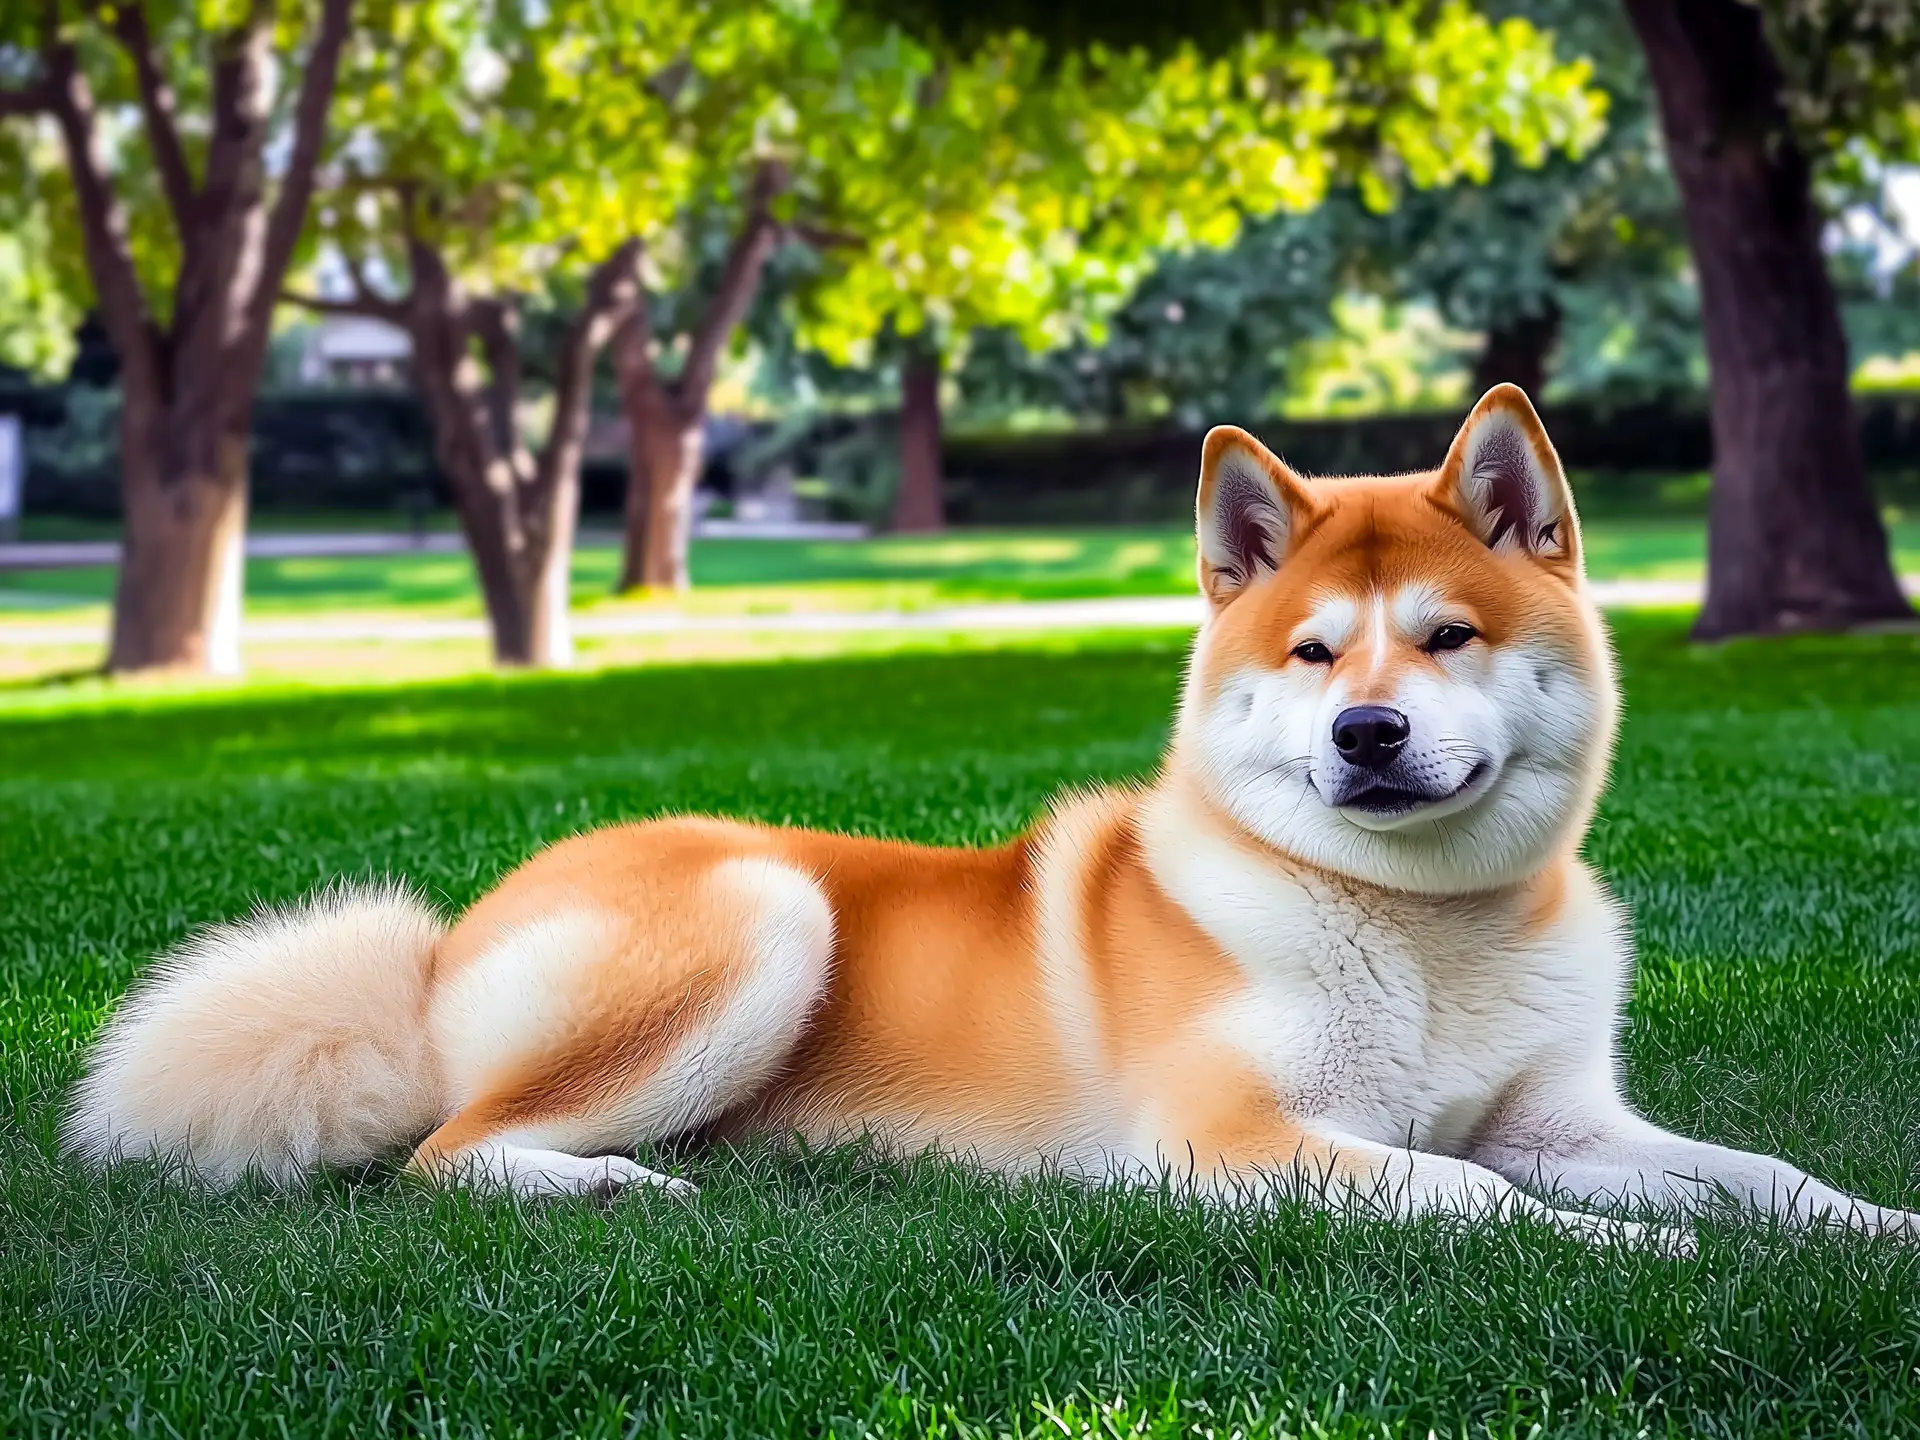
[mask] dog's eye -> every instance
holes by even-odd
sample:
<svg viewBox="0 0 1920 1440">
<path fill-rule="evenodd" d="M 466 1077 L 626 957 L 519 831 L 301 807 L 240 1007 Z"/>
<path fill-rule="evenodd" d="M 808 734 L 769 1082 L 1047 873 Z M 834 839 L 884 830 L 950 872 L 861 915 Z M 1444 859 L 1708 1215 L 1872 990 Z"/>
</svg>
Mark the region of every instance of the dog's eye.
<svg viewBox="0 0 1920 1440">
<path fill-rule="evenodd" d="M 1430 637 L 1425 647 L 1429 654 L 1457 650 L 1469 643 L 1478 633 L 1469 625 L 1457 622 L 1441 625 Z"/>
<path fill-rule="evenodd" d="M 1312 664 L 1331 664 L 1335 657 L 1329 647 L 1320 641 L 1307 641 L 1295 647 L 1292 652 L 1292 656 Z"/>
</svg>

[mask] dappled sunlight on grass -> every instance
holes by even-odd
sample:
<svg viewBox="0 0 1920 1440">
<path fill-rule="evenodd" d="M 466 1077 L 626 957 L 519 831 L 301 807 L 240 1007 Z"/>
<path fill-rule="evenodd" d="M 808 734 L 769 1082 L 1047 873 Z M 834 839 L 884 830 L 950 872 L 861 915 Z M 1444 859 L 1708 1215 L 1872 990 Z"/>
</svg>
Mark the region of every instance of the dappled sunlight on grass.
<svg viewBox="0 0 1920 1440">
<path fill-rule="evenodd" d="M 835 584 L 896 585 L 902 582 L 923 586 L 929 599 L 952 600 L 1036 598 L 1043 595 L 1162 593 L 1191 576 L 1192 536 L 1183 527 L 1161 527 L 1019 532 L 965 531 L 926 537 L 883 537 L 857 542 L 712 540 L 697 542 L 691 559 L 695 587 L 793 587 Z M 604 560 L 611 583 L 612 556 Z M 576 566 L 576 584 L 586 572 Z"/>
<path fill-rule="evenodd" d="M 570 671 L 505 673 L 493 669 L 488 648 L 482 641 L 378 642 L 249 642 L 244 648 L 245 674 L 239 678 L 161 677 L 108 678 L 100 673 L 101 651 L 93 646 L 0 649 L 0 714 L 100 706 L 193 704 L 208 697 L 301 695 L 364 688 L 405 688 L 478 679 L 491 683 L 532 684 L 548 678 L 583 679 L 605 670 L 646 665 L 802 664 L 857 657 L 977 654 L 1010 650 L 1071 654 L 1142 644 L 1182 643 L 1186 634 L 1178 629 L 1136 634 L 1122 630 L 1045 632 L 880 629 L 874 631 L 775 633 L 748 630 L 582 638 L 577 643 L 576 665 Z"/>
<path fill-rule="evenodd" d="M 1090 547 L 1086 539 L 1063 536 L 1008 537 L 972 538 L 951 537 L 933 541 L 922 541 L 882 538 L 867 542 L 871 563 L 887 566 L 952 570 L 1011 561 L 1024 566 L 1058 566 L 1080 560 Z"/>
</svg>

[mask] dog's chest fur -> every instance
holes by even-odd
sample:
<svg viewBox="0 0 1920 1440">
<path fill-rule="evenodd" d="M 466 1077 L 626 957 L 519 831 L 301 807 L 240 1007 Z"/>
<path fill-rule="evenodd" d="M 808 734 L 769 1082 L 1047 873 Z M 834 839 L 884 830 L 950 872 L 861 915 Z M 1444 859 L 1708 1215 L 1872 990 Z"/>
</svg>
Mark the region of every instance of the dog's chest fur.
<svg viewBox="0 0 1920 1440">
<path fill-rule="evenodd" d="M 1516 1079 L 1533 1068 L 1606 1051 L 1624 978 L 1615 912 L 1598 884 L 1574 861 L 1558 909 L 1542 919 L 1522 894 L 1437 898 L 1399 894 L 1339 879 L 1290 873 L 1227 840 L 1187 831 L 1173 843 L 1149 844 L 1150 864 L 1162 886 L 1237 963 L 1247 987 L 1211 1017 L 1216 1030 L 1269 1076 L 1293 1114 L 1355 1138 L 1458 1154 Z"/>
</svg>

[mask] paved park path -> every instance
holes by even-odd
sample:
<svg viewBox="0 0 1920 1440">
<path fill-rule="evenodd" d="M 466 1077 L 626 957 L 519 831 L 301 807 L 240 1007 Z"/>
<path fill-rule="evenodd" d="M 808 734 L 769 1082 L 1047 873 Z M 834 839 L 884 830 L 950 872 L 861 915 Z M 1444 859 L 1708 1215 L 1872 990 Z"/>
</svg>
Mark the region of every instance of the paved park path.
<svg viewBox="0 0 1920 1440">
<path fill-rule="evenodd" d="M 246 553 L 251 558 L 327 558 L 463 552 L 464 539 L 457 531 L 405 532 L 375 531 L 371 532 L 253 533 L 246 538 Z M 109 540 L 0 542 L 0 572 L 118 565 L 120 542 Z M 863 525 L 831 522 L 758 523 L 708 519 L 696 523 L 696 536 L 818 540 L 864 539 L 869 532 Z M 576 545 L 617 544 L 621 539 L 618 531 L 583 528 L 576 538 Z"/>
</svg>

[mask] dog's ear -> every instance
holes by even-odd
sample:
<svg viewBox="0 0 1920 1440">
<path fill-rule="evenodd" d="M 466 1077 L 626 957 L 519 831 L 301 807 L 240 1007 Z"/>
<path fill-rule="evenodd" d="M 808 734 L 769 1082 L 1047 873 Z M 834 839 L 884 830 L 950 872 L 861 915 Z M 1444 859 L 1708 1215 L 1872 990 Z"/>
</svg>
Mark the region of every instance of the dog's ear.
<svg viewBox="0 0 1920 1440">
<path fill-rule="evenodd" d="M 1578 571 L 1581 541 L 1571 493 L 1556 453 L 1529 399 L 1518 386 L 1503 383 L 1490 389 L 1478 402 L 1455 438 L 1438 476 L 1436 498 L 1453 511 L 1492 549 L 1528 555 Z"/>
<path fill-rule="evenodd" d="M 1250 434 L 1234 426 L 1218 426 L 1205 436 L 1196 508 L 1199 585 L 1215 608 L 1223 606 L 1248 586 L 1278 569 L 1303 519 L 1312 511 L 1312 499 L 1303 480 Z"/>
</svg>

